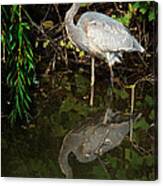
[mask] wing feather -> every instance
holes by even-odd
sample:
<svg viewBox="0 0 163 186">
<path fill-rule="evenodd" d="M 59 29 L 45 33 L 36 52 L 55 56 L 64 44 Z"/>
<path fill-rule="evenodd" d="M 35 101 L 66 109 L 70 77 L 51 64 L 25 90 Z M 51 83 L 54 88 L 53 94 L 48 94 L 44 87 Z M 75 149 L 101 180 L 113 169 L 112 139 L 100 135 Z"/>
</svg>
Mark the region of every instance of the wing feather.
<svg viewBox="0 0 163 186">
<path fill-rule="evenodd" d="M 115 51 L 131 51 L 140 50 L 140 46 L 141 47 L 134 37 L 130 34 L 129 30 L 120 23 L 110 17 L 100 13 L 92 12 L 88 12 L 84 14 L 83 14 L 80 19 L 78 23 L 78 26 L 82 27 L 90 44 L 90 48 L 92 45 L 95 49 L 95 47 L 102 52 Z"/>
</svg>

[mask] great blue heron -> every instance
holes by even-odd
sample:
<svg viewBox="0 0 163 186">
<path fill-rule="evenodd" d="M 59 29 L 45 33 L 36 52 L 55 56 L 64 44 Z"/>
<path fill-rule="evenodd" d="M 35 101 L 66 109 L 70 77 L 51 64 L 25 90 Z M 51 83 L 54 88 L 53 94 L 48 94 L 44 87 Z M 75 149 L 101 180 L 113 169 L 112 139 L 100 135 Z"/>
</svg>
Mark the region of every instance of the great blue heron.
<svg viewBox="0 0 163 186">
<path fill-rule="evenodd" d="M 108 16 L 101 13 L 95 12 L 90 11 L 83 14 L 78 21 L 76 25 L 75 25 L 73 20 L 81 4 L 74 3 L 71 7 L 66 14 L 65 19 L 65 23 L 68 36 L 73 43 L 78 47 L 92 55 L 91 74 L 92 72 L 91 79 L 91 90 L 90 105 L 93 105 L 94 87 L 95 78 L 94 73 L 94 58 L 95 56 L 99 58 L 104 60 L 108 65 L 110 69 L 111 79 L 111 83 L 113 87 L 113 76 L 114 76 L 113 72 L 112 67 L 116 62 L 119 63 L 121 62 L 120 58 L 122 57 L 122 51 L 131 52 L 136 51 L 143 52 L 144 49 L 138 42 L 130 33 L 128 29 L 122 25 L 122 24 Z"/>
</svg>

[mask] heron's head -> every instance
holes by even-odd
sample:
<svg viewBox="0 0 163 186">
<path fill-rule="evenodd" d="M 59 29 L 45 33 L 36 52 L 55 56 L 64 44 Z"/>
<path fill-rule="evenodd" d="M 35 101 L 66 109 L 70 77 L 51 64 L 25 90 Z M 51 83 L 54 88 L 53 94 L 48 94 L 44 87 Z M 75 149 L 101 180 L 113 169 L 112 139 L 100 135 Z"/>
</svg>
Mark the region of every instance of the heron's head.
<svg viewBox="0 0 163 186">
<path fill-rule="evenodd" d="M 80 7 L 80 3 L 73 3 L 71 7 L 67 12 L 65 18 L 65 24 L 67 24 L 74 21 L 73 20 L 73 19 L 77 12 Z"/>
</svg>

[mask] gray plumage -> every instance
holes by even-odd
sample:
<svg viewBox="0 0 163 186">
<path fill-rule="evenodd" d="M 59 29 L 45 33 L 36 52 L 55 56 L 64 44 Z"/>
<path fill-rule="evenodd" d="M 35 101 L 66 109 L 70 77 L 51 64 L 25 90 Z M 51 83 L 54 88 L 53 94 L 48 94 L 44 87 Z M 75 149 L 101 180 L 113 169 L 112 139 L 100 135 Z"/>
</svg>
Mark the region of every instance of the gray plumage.
<svg viewBox="0 0 163 186">
<path fill-rule="evenodd" d="M 125 118 L 128 120 L 122 120 L 122 118 L 116 113 L 114 113 L 110 110 L 107 117 L 111 119 L 107 119 L 107 124 L 105 125 L 102 124 L 103 120 L 103 113 L 98 113 L 94 115 L 96 116 L 86 118 L 78 127 L 70 131 L 64 138 L 61 149 L 60 148 L 59 159 L 59 164 L 63 173 L 66 175 L 66 178 L 71 178 L 73 177 L 73 173 L 68 161 L 69 154 L 72 152 L 76 157 L 79 162 L 86 163 L 94 160 L 99 156 L 100 156 L 114 148 L 118 146 L 122 141 L 128 132 L 129 130 L 129 125 L 128 118 Z"/>
<path fill-rule="evenodd" d="M 80 4 L 73 4 L 72 6 L 66 14 L 65 21 L 66 25 L 66 29 L 71 40 L 76 46 L 96 57 L 104 59 L 108 64 L 110 66 L 114 65 L 115 62 L 121 62 L 120 58 L 121 58 L 122 54 L 120 53 L 123 51 L 130 52 L 137 51 L 142 52 L 145 50 L 144 49 L 138 42 L 130 33 L 128 29 L 122 25 L 122 24 L 108 16 L 101 13 L 93 12 L 90 11 L 83 14 L 80 18 L 77 23 L 77 25 L 74 24 L 73 19 L 78 10 L 80 6 Z"/>
<path fill-rule="evenodd" d="M 128 116 L 126 116 L 119 112 L 114 112 L 109 108 L 108 108 L 106 125 L 103 125 L 103 117 L 104 113 L 97 113 L 93 115 L 91 116 L 93 117 L 87 117 L 84 121 L 80 122 L 78 126 L 70 131 L 64 138 L 60 151 L 59 156 L 59 164 L 62 171 L 66 176 L 66 178 L 71 178 L 73 177 L 73 173 L 70 165 L 68 160 L 69 158 L 69 154 L 72 153 L 74 154 L 79 162 L 86 163 L 95 160 L 95 159 L 120 145 L 123 140 L 129 131 L 129 120 Z M 139 113 L 135 118 L 135 123 L 141 116 Z"/>
</svg>

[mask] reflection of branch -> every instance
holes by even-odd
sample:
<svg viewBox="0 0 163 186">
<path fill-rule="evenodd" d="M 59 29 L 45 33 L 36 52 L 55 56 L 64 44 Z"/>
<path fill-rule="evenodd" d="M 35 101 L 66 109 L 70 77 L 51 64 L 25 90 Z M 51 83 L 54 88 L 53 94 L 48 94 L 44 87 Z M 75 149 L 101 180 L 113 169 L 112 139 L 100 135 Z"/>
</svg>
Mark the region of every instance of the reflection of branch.
<svg viewBox="0 0 163 186">
<path fill-rule="evenodd" d="M 144 77 L 142 77 L 142 78 L 137 80 L 134 84 L 136 85 L 141 82 L 146 81 L 152 84 L 153 85 L 155 80 L 154 77 L 154 75 L 153 74 L 149 74 Z"/>
<path fill-rule="evenodd" d="M 110 177 L 107 169 L 104 162 L 101 160 L 100 156 L 97 156 L 97 158 L 98 160 L 105 172 L 109 179 L 109 177 Z"/>
<path fill-rule="evenodd" d="M 131 89 L 131 103 L 130 116 L 130 141 L 132 141 L 133 131 L 133 122 L 134 124 L 133 115 L 134 108 L 135 96 L 135 86 L 132 86 Z"/>
<path fill-rule="evenodd" d="M 133 133 L 133 128 L 134 118 L 133 120 L 134 115 L 132 114 L 134 114 L 134 110 L 135 96 L 135 89 L 137 84 L 145 81 L 150 82 L 153 86 L 154 80 L 153 74 L 148 74 L 147 76 L 143 77 L 142 78 L 137 80 L 134 84 L 130 85 L 126 85 L 123 87 L 128 88 L 132 89 L 131 90 L 131 97 L 130 102 L 131 106 L 130 111 L 130 140 L 132 143 Z"/>
<path fill-rule="evenodd" d="M 151 154 L 151 148 L 150 150 L 146 150 L 146 149 L 140 146 L 139 147 L 139 143 L 138 145 L 134 140 L 132 143 L 132 147 L 139 153 L 142 155 L 146 155 Z"/>
</svg>

